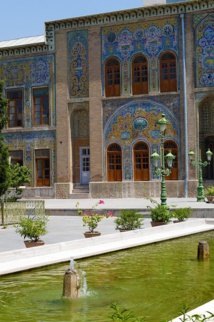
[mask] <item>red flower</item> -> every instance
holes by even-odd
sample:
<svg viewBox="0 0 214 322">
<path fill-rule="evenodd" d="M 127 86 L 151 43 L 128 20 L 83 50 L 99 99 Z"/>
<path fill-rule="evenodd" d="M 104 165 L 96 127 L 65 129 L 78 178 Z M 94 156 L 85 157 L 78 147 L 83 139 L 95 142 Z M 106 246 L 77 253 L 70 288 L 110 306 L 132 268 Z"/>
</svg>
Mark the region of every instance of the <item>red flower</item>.
<svg viewBox="0 0 214 322">
<path fill-rule="evenodd" d="M 104 200 L 99 200 L 99 204 L 104 204 Z"/>
</svg>

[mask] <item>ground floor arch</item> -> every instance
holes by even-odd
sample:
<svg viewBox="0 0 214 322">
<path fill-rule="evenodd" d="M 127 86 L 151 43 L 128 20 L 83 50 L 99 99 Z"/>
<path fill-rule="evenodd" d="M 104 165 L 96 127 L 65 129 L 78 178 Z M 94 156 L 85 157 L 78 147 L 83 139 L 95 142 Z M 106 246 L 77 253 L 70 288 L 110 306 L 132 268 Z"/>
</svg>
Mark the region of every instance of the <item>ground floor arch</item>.
<svg viewBox="0 0 214 322">
<path fill-rule="evenodd" d="M 214 95 L 209 95 L 202 100 L 199 105 L 199 148 L 201 152 L 202 161 L 206 161 L 206 152 L 209 148 L 214 154 L 214 126 L 213 128 L 214 120 Z M 212 156 L 211 162 L 207 167 L 203 167 L 203 178 L 209 180 L 213 180 L 214 178 L 214 161 Z"/>
<path fill-rule="evenodd" d="M 135 144 L 133 148 L 134 169 L 134 181 L 149 181 L 150 177 L 149 173 L 150 171 L 150 163 L 149 148 L 147 144 L 145 142 L 141 141 Z"/>
</svg>

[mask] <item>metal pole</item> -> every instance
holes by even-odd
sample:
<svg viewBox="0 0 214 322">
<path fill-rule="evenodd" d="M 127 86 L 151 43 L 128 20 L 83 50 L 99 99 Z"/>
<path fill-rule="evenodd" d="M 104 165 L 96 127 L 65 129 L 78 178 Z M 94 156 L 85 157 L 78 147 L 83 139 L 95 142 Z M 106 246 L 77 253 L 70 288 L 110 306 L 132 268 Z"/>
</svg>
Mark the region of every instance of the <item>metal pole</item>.
<svg viewBox="0 0 214 322">
<path fill-rule="evenodd" d="M 164 136 L 162 133 L 161 140 L 161 199 L 161 205 L 166 205 L 167 197 L 166 189 L 165 174 L 165 168 L 164 151 Z"/>
<path fill-rule="evenodd" d="M 181 14 L 180 17 L 181 17 L 182 35 L 182 55 L 183 75 L 183 91 L 184 95 L 183 99 L 184 105 L 184 131 L 185 151 L 185 182 L 184 195 L 186 199 L 188 196 L 188 182 L 189 178 L 188 157 L 188 123 L 187 104 L 187 94 L 186 75 L 186 56 L 185 37 L 185 29 L 184 18 L 184 14 Z"/>
<path fill-rule="evenodd" d="M 197 196 L 197 201 L 202 202 L 204 202 L 205 201 L 204 190 L 203 182 L 202 169 L 203 164 L 201 158 L 201 149 L 199 153 L 198 171 L 198 179 Z"/>
</svg>

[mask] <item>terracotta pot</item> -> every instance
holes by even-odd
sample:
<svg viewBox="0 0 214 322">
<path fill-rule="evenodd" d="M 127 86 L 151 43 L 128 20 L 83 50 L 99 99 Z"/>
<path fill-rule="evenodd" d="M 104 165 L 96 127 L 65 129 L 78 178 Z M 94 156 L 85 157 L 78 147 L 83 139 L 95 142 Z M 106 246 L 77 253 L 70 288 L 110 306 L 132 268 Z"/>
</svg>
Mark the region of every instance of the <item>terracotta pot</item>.
<svg viewBox="0 0 214 322">
<path fill-rule="evenodd" d="M 206 196 L 206 197 L 208 201 L 208 203 L 214 203 L 214 196 Z"/>
<path fill-rule="evenodd" d="M 184 221 L 178 220 L 174 220 L 173 223 L 180 223 Z"/>
<path fill-rule="evenodd" d="M 92 232 L 88 231 L 84 233 L 85 238 L 87 238 L 99 236 L 101 235 L 101 233 L 97 231 Z"/>
<path fill-rule="evenodd" d="M 154 227 L 162 225 L 166 225 L 168 223 L 164 222 L 156 221 L 151 221 L 151 226 Z"/>
<path fill-rule="evenodd" d="M 26 247 L 29 248 L 34 247 L 41 246 L 45 244 L 45 242 L 41 240 L 37 241 L 25 240 L 27 241 L 24 241 Z"/>
</svg>

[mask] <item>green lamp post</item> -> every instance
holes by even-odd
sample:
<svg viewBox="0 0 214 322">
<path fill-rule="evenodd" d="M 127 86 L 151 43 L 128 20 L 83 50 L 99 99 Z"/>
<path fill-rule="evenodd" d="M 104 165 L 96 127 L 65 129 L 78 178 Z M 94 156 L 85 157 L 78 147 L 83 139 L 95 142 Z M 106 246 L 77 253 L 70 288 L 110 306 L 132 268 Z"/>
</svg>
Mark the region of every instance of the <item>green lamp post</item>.
<svg viewBox="0 0 214 322">
<path fill-rule="evenodd" d="M 161 195 L 160 197 L 161 201 L 161 205 L 166 205 L 167 198 L 166 187 L 165 176 L 169 175 L 171 172 L 172 165 L 175 158 L 175 156 L 169 150 L 169 152 L 165 157 L 164 152 L 164 140 L 166 127 L 169 123 L 167 119 L 165 118 L 165 114 L 162 114 L 162 115 L 161 119 L 157 121 L 158 126 L 159 124 L 159 129 L 161 133 L 161 155 L 159 155 L 155 150 L 151 157 L 155 170 L 155 174 L 157 175 L 161 175 Z M 161 166 L 159 169 L 158 166 L 160 160 L 161 162 Z M 165 159 L 167 164 L 168 168 L 165 167 Z"/>
<path fill-rule="evenodd" d="M 199 152 L 199 160 L 197 161 L 194 160 L 195 155 L 194 151 L 190 150 L 190 152 L 188 153 L 190 161 L 192 165 L 198 167 L 198 178 L 197 197 L 197 201 L 199 202 L 203 202 L 205 201 L 204 190 L 202 172 L 202 167 L 205 167 L 210 164 L 210 163 L 213 153 L 212 153 L 209 148 L 207 152 L 206 151 L 207 161 L 202 162 L 201 155 L 201 149 Z"/>
</svg>

